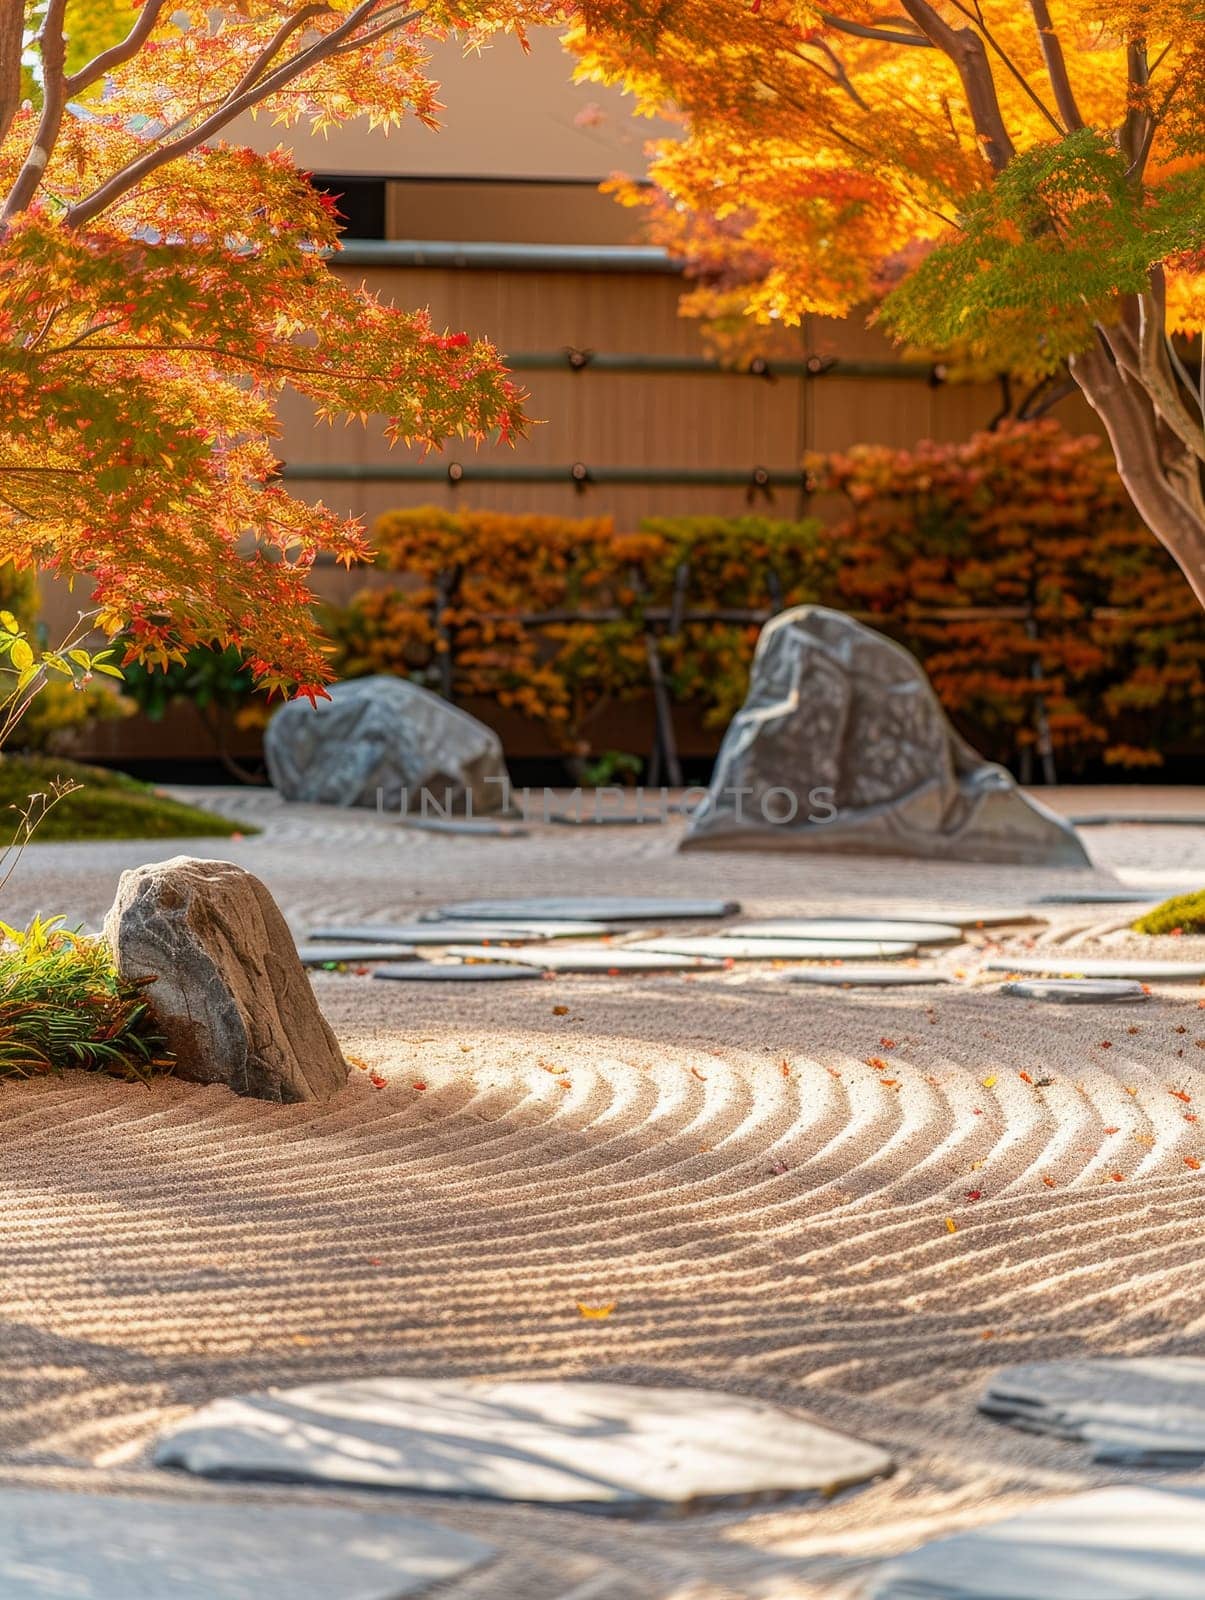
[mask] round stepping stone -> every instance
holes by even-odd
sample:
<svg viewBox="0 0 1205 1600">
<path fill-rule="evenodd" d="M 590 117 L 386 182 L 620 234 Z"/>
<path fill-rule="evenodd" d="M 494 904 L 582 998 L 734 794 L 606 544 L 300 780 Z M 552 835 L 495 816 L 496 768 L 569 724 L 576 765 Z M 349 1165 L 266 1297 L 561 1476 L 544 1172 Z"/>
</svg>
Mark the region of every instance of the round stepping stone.
<svg viewBox="0 0 1205 1600">
<path fill-rule="evenodd" d="M 524 925 L 505 926 L 487 923 L 443 922 L 422 922 L 393 925 L 364 925 L 324 927 L 312 930 L 307 937 L 315 941 L 339 941 L 397 943 L 434 946 L 469 940 L 479 942 L 532 943 L 546 939 L 576 937 L 586 938 L 604 935 L 614 931 L 610 925 L 596 922 L 534 922 Z"/>
<path fill-rule="evenodd" d="M 978 1404 L 981 1412 L 1024 1429 L 1091 1444 L 1093 1461 L 1145 1466 L 1186 1467 L 1205 1464 L 1205 1359 L 1188 1357 L 1134 1357 L 1031 1363 L 1005 1369 L 992 1376 Z"/>
<path fill-rule="evenodd" d="M 884 940 L 928 944 L 960 942 L 963 936 L 961 926 L 945 923 L 881 919 L 780 919 L 741 924 L 731 929 L 731 936 L 751 939 L 772 938 L 845 941 Z"/>
<path fill-rule="evenodd" d="M 555 897 L 520 900 L 484 900 L 460 902 L 439 908 L 438 917 L 460 920 L 487 921 L 504 924 L 513 918 L 534 918 L 546 920 L 584 920 L 610 922 L 719 918 L 740 912 L 739 902 L 699 899 L 672 899 L 645 897 L 604 897 Z"/>
<path fill-rule="evenodd" d="M 347 963 L 360 964 L 368 962 L 387 960 L 399 960 L 414 956 L 417 952 L 412 946 L 405 944 L 340 942 L 328 943 L 306 943 L 299 947 L 298 952 L 304 966 L 320 966 L 333 963 Z"/>
<path fill-rule="evenodd" d="M 482 1565 L 495 1551 L 475 1538 L 390 1511 L 369 1513 L 315 1506 L 243 1505 L 207 1500 L 158 1500 L 147 1497 L 4 1489 L 0 1493 L 0 1594 L 10 1600 L 249 1600 L 392 1600 L 424 1595 Z"/>
<path fill-rule="evenodd" d="M 490 946 L 452 945 L 447 953 L 462 960 L 484 962 L 510 962 L 530 965 L 541 970 L 574 973 L 650 972 L 687 970 L 721 966 L 719 962 L 694 955 L 636 949 L 632 947 L 582 946 L 549 945 L 534 949 L 502 949 Z"/>
<path fill-rule="evenodd" d="M 1205 1487 L 1114 1487 L 1054 1500 L 1022 1514 L 929 1543 L 887 1563 L 861 1592 L 870 1600 L 1199 1600 L 1205 1592 Z"/>
<path fill-rule="evenodd" d="M 788 972 L 782 975 L 784 981 L 845 988 L 868 987 L 890 987 L 949 984 L 952 980 L 942 972 L 933 970 L 840 967 Z"/>
<path fill-rule="evenodd" d="M 1136 958 L 1124 959 L 1083 959 L 1067 953 L 1061 954 L 1055 951 L 1049 957 L 992 960 L 986 963 L 987 970 L 1023 974 L 1055 975 L 1090 978 L 1126 978 L 1140 981 L 1153 980 L 1198 982 L 1205 977 L 1205 963 Z"/>
<path fill-rule="evenodd" d="M 392 963 L 374 967 L 371 976 L 375 979 L 398 981 L 441 982 L 484 982 L 523 979 L 539 979 L 542 975 L 536 966 L 486 962 L 463 964 L 419 960 L 414 962 Z"/>
<path fill-rule="evenodd" d="M 656 939 L 628 945 L 623 949 L 698 956 L 726 960 L 822 960 L 912 956 L 917 948 L 915 943 L 868 940 L 824 940 L 748 938 L 724 935 Z"/>
<path fill-rule="evenodd" d="M 155 1446 L 154 1463 L 221 1478 L 372 1486 L 612 1512 L 689 1509 L 811 1492 L 826 1495 L 891 1470 L 890 1458 L 876 1447 L 823 1428 L 792 1410 L 715 1391 L 583 1382 L 497 1382 L 453 1380 L 364 1379 L 217 1400 L 168 1430 Z"/>
<path fill-rule="evenodd" d="M 1020 998 L 1059 1003 L 1122 1003 L 1145 1002 L 1150 998 L 1139 982 L 1125 979 L 1035 979 L 1002 984 L 1001 994 Z"/>
</svg>

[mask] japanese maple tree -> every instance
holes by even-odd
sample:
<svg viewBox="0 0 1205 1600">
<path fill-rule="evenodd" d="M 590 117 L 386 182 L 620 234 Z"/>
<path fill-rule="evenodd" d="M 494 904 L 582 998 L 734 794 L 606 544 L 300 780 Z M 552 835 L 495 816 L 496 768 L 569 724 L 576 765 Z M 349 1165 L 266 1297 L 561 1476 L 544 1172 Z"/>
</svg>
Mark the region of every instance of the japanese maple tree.
<svg viewBox="0 0 1205 1600">
<path fill-rule="evenodd" d="M 390 439 L 437 446 L 450 436 L 510 440 L 525 428 L 522 398 L 490 344 L 434 328 L 425 313 L 396 309 L 340 278 L 327 263 L 339 240 L 333 207 L 281 153 L 257 154 L 222 137 L 244 112 L 324 129 L 356 115 L 388 127 L 408 115 L 432 125 L 439 105 L 427 71 L 426 45 L 455 31 L 468 41 L 554 16 L 543 0 L 210 0 L 204 4 L 86 0 L 0 0 L 0 557 L 88 579 L 103 627 L 125 629 L 143 660 L 163 662 L 196 642 L 238 646 L 267 687 L 313 689 L 327 676 L 309 608 L 308 572 L 320 550 L 350 561 L 363 551 L 359 524 L 291 497 L 276 480 L 274 399 L 285 384 L 307 396 L 326 419 L 384 414 Z"/>
<path fill-rule="evenodd" d="M 653 166 L 656 232 L 692 264 L 698 280 L 688 306 L 716 318 L 739 311 L 764 324 L 794 324 L 807 312 L 841 316 L 866 303 L 900 339 L 980 366 L 1054 381 L 1068 374 L 1100 415 L 1129 495 L 1205 603 L 1205 357 L 1205 4 L 1200 0 L 836 0 L 590 0 L 571 37 L 585 75 L 623 84 L 646 112 L 673 110 L 684 120 L 684 139 L 659 144 Z"/>
</svg>

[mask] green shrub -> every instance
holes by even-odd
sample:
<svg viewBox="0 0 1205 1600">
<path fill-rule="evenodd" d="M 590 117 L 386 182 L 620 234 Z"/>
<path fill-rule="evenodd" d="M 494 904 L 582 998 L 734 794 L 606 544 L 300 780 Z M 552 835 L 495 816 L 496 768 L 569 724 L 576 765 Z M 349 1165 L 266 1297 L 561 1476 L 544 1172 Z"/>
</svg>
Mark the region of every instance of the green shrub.
<svg viewBox="0 0 1205 1600">
<path fill-rule="evenodd" d="M 1132 924 L 1134 931 L 1150 935 L 1166 935 L 1177 931 L 1184 934 L 1196 934 L 1205 933 L 1205 889 L 1199 891 L 1170 898 Z"/>
<path fill-rule="evenodd" d="M 125 981 L 116 974 L 110 951 L 104 942 L 62 930 L 56 917 L 45 922 L 35 919 L 25 931 L 0 923 L 7 943 L 0 949 L 0 1076 L 25 1078 L 69 1068 L 99 1071 L 125 1079 L 147 1079 L 171 1070 L 171 1061 L 150 1014 L 144 985 Z"/>
</svg>

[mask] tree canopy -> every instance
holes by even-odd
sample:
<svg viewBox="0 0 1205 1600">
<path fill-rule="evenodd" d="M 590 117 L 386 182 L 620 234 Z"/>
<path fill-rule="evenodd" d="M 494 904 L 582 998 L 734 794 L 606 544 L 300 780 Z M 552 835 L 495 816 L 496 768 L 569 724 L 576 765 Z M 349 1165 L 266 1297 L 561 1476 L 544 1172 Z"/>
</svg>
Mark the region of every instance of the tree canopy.
<svg viewBox="0 0 1205 1600">
<path fill-rule="evenodd" d="M 582 74 L 624 85 L 644 112 L 678 113 L 686 137 L 656 146 L 652 196 L 656 234 L 690 261 L 699 277 L 688 306 L 721 321 L 738 313 L 764 325 L 791 325 L 810 312 L 839 316 L 866 304 L 902 340 L 1002 370 L 1042 377 L 1068 368 L 1104 421 L 1124 480 L 1142 515 L 1169 547 L 1205 600 L 1204 366 L 1191 365 L 1183 337 L 1205 326 L 1205 6 L 1201 0 L 900 0 L 900 4 L 798 0 L 589 0 L 570 37 Z"/>
<path fill-rule="evenodd" d="M 309 398 L 322 418 L 386 416 L 389 438 L 434 447 L 451 437 L 511 441 L 526 428 L 522 397 L 490 344 L 434 327 L 426 314 L 388 306 L 330 270 L 339 239 L 334 208 L 281 153 L 258 154 L 223 139 L 236 117 L 252 111 L 286 127 L 302 122 L 321 130 L 360 115 L 385 128 L 411 116 L 433 127 L 440 107 L 426 67 L 429 42 L 459 31 L 468 43 L 558 15 L 544 0 L 314 0 L 106 3 L 102 0 L 0 0 L 0 557 L 88 579 L 103 627 L 126 630 L 142 660 L 165 662 L 196 642 L 238 646 L 266 687 L 314 689 L 326 675 L 309 608 L 308 574 L 319 551 L 350 561 L 364 550 L 359 523 L 291 497 L 276 480 L 274 400 L 286 384 Z"/>
</svg>

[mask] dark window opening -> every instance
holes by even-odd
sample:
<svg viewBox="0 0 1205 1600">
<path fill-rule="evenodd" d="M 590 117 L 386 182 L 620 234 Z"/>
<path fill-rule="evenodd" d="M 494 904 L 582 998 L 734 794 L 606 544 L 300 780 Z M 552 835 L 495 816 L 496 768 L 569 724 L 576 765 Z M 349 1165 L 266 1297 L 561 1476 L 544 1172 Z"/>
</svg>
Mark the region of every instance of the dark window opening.
<svg viewBox="0 0 1205 1600">
<path fill-rule="evenodd" d="M 341 229 L 345 238 L 360 240 L 385 240 L 386 184 L 382 178 L 344 177 L 326 174 L 312 174 L 311 182 L 316 190 L 335 199 Z"/>
</svg>

